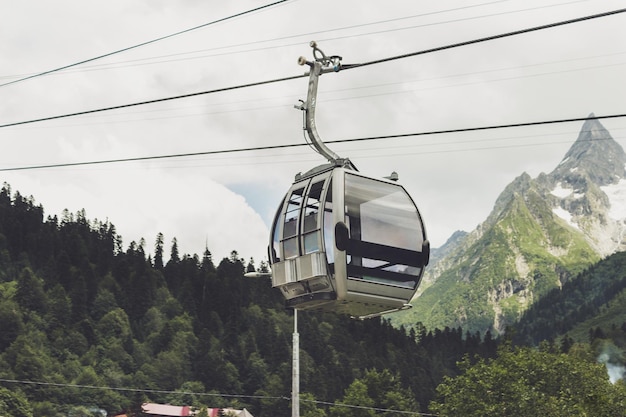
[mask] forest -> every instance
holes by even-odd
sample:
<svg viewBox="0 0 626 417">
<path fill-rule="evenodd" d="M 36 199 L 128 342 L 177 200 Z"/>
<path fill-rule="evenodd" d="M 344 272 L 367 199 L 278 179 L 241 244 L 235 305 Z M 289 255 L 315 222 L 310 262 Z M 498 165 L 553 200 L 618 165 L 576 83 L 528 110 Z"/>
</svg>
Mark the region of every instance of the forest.
<svg viewBox="0 0 626 417">
<path fill-rule="evenodd" d="M 166 245 L 160 233 L 149 246 L 144 239 L 124 245 L 113 224 L 87 218 L 85 211 L 45 217 L 42 207 L 5 184 L 0 191 L 0 415 L 7 417 L 44 417 L 117 415 L 141 415 L 141 404 L 146 401 L 191 406 L 197 408 L 247 408 L 255 416 L 290 416 L 293 312 L 284 308 L 283 296 L 268 281 L 243 278 L 244 273 L 257 269 L 253 259 L 246 260 L 235 251 L 217 263 L 207 248 L 201 256 L 179 253 L 176 238 Z M 522 415 L 517 411 L 544 410 L 550 415 L 583 415 L 590 410 L 601 410 L 593 415 L 624 415 L 626 394 L 623 382 L 610 383 L 605 366 L 597 362 L 594 344 L 547 341 L 531 345 L 455 329 L 427 329 L 419 323 L 395 328 L 386 318 L 360 321 L 337 315 L 302 312 L 299 316 L 301 415 L 339 417 L 418 415 Z M 582 375 L 588 383 L 577 386 L 570 375 Z M 535 369 L 531 378 L 524 370 Z M 541 392 L 541 383 L 550 388 Z"/>
<path fill-rule="evenodd" d="M 515 339 L 517 343 L 535 345 L 544 340 L 548 340 L 557 335 L 565 335 L 578 324 L 596 316 L 612 302 L 617 301 L 616 296 L 624 292 L 626 288 L 626 275 L 621 271 L 626 271 L 626 252 L 618 252 L 612 256 L 593 265 L 584 272 L 558 289 L 554 289 L 549 292 L 529 308 L 515 327 Z M 589 336 L 592 340 L 597 332 L 602 332 L 602 329 L 595 329 Z M 622 321 L 619 325 L 626 331 L 626 324 Z M 626 343 L 621 343 L 624 348 Z"/>
</svg>

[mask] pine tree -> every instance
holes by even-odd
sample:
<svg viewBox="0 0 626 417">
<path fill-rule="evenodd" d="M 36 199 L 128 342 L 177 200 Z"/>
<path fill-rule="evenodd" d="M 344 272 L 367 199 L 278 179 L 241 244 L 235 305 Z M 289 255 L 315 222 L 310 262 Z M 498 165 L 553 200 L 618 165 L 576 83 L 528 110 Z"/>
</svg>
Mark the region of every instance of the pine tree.
<svg viewBox="0 0 626 417">
<path fill-rule="evenodd" d="M 154 267 L 159 270 L 162 270 L 164 266 L 163 261 L 163 252 L 164 238 L 163 234 L 159 232 L 157 235 L 155 244 L 155 248 Z"/>
</svg>

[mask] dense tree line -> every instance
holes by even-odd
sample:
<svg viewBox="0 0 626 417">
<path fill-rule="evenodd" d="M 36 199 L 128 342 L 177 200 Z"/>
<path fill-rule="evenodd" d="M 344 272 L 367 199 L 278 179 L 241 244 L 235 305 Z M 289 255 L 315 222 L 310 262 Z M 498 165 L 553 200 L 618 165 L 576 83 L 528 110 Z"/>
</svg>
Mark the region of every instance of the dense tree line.
<svg viewBox="0 0 626 417">
<path fill-rule="evenodd" d="M 467 357 L 461 364 L 463 371 L 458 377 L 446 377 L 437 389 L 438 395 L 429 408 L 439 416 L 495 417 L 508 416 L 580 416 L 612 417 L 626 416 L 626 390 L 623 383 L 612 384 L 608 379 L 605 367 L 595 361 L 595 355 L 588 345 L 576 345 L 566 355 L 553 345 L 542 343 L 538 349 L 527 347 L 512 347 L 508 342 L 500 346 L 497 357 L 472 363 Z"/>
<path fill-rule="evenodd" d="M 0 413 L 6 416 L 64 416 L 84 410 L 130 411 L 145 401 L 216 407 L 247 407 L 257 416 L 286 416 L 290 414 L 292 313 L 284 308 L 283 298 L 267 281 L 245 279 L 242 274 L 255 268 L 254 260 L 246 261 L 235 251 L 216 265 L 208 248 L 201 256 L 179 253 L 175 238 L 168 246 L 160 233 L 150 248 L 143 239 L 131 242 L 126 248 L 112 223 L 87 219 L 85 211 L 44 218 L 44 208 L 5 185 L 0 191 Z M 303 415 L 347 416 L 344 403 L 362 402 L 373 407 L 425 412 L 442 377 L 458 374 L 457 362 L 467 353 L 485 358 L 495 355 L 496 343 L 488 336 L 463 333 L 462 329 L 427 330 L 417 324 L 409 330 L 394 327 L 386 320 L 355 321 L 342 316 L 303 312 L 299 322 L 301 357 L 301 382 Z"/>
<path fill-rule="evenodd" d="M 626 252 L 619 252 L 593 265 L 573 279 L 567 282 L 560 288 L 554 289 L 538 300 L 526 311 L 519 322 L 511 330 L 515 333 L 514 340 L 518 344 L 536 345 L 545 340 L 554 340 L 559 336 L 567 333 L 576 325 L 595 316 L 620 293 L 626 288 Z"/>
</svg>

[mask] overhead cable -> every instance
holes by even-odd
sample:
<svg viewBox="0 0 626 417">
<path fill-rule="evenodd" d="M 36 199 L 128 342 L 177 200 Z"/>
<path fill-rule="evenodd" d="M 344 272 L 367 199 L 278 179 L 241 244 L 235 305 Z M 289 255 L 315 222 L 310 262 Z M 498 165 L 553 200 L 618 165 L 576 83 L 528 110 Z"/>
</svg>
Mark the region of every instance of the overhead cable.
<svg viewBox="0 0 626 417">
<path fill-rule="evenodd" d="M 0 382 L 30 385 L 41 386 L 48 386 L 74 388 L 83 389 L 104 390 L 108 390 L 124 392 L 138 392 L 164 394 L 179 394 L 183 395 L 190 394 L 201 396 L 209 396 L 229 398 L 267 399 L 274 399 L 278 400 L 286 398 L 284 397 L 259 395 L 227 394 L 221 393 L 210 393 L 192 392 L 165 390 L 132 388 L 88 385 L 80 384 L 58 383 L 37 381 L 10 379 L 0 378 Z"/>
<path fill-rule="evenodd" d="M 1 84 L 0 87 L 6 86 L 59 71 L 86 63 L 101 59 L 107 57 L 150 44 L 186 33 L 212 25 L 249 14 L 289 1 L 290 0 L 279 0 L 274 2 L 252 9 L 209 22 L 190 28 L 160 37 L 118 50 L 94 57 L 53 69 L 31 75 L 15 80 Z"/>
<path fill-rule="evenodd" d="M 207 396 L 229 398 L 263 399 L 280 400 L 290 400 L 291 398 L 284 396 L 250 395 L 238 394 L 211 393 L 201 392 L 175 391 L 169 390 L 147 389 L 104 386 L 85 385 L 81 384 L 57 383 L 38 381 L 23 380 L 0 378 L 0 382 L 18 384 L 41 386 L 49 386 L 70 388 L 100 390 L 109 390 L 123 392 L 135 392 L 163 394 L 173 394 L 186 395 Z M 393 413 L 424 416 L 436 416 L 433 414 L 423 413 L 415 411 L 407 411 L 392 409 L 346 404 L 344 403 L 334 403 L 323 401 L 302 399 L 303 402 L 307 402 L 330 406 L 351 408 Z"/>
<path fill-rule="evenodd" d="M 78 71 L 96 71 L 144 65 L 149 65 L 200 59 L 210 57 L 252 52 L 256 51 L 281 48 L 291 46 L 301 45 L 301 42 L 270 46 L 254 49 L 249 49 L 205 55 L 187 57 L 156 61 L 150 60 L 193 54 L 201 52 L 215 51 L 270 42 L 320 34 L 329 32 L 333 32 L 375 25 L 438 14 L 499 3 L 510 0 L 495 0 L 495 1 L 471 5 L 408 16 L 366 23 L 292 35 L 223 46 L 200 50 L 191 51 L 118 62 L 107 64 L 98 64 L 84 67 Z M 322 38 L 316 40 L 321 42 L 379 34 L 458 22 L 497 16 L 559 6 L 586 1 L 588 0 L 574 0 L 569 2 L 547 5 L 489 14 L 423 24 L 394 28 L 362 33 Z M 10 76 L 0 76 L 0 78 L 13 78 Z"/>
<path fill-rule="evenodd" d="M 342 403 L 333 403 L 324 401 L 312 400 L 302 400 L 300 401 L 314 403 L 328 406 L 349 408 L 367 410 L 371 410 L 377 412 L 389 412 L 401 414 L 416 415 L 423 416 L 427 417 L 428 416 L 436 417 L 438 415 L 434 414 L 417 412 L 418 411 L 405 411 L 393 409 L 388 409 L 368 406 L 354 405 Z"/>
<path fill-rule="evenodd" d="M 429 53 L 437 52 L 449 49 L 476 44 L 480 43 L 509 37 L 562 26 L 610 16 L 626 12 L 626 8 L 606 12 L 567 20 L 538 26 L 480 38 L 428 49 L 411 53 L 404 54 L 357 64 L 342 65 L 342 70 L 367 66 L 416 56 Z"/>
<path fill-rule="evenodd" d="M 234 153 L 254 151 L 270 150 L 308 146 L 308 143 L 297 143 L 293 144 L 276 145 L 208 151 L 176 154 L 159 155 L 139 157 L 65 163 L 39 165 L 5 168 L 0 168 L 0 172 L 70 167 L 108 164 L 112 163 L 133 162 L 166 159 Z M 468 132 L 545 125 L 586 121 L 587 120 L 625 118 L 626 114 L 620 114 L 552 120 L 485 126 L 409 133 L 380 136 L 334 140 L 325 142 L 330 144 L 355 142 L 386 139 L 402 138 L 416 136 L 438 135 L 443 134 Z"/>
<path fill-rule="evenodd" d="M 83 111 L 54 116 L 47 117 L 25 121 L 6 124 L 0 126 L 2 128 L 21 125 L 64 118 L 101 112 L 126 108 L 150 104 L 197 96 L 233 90 L 246 88 L 301 78 L 305 77 L 306 74 L 286 77 L 250 83 L 204 91 L 157 99 L 156 99 L 133 103 Z"/>
<path fill-rule="evenodd" d="M 463 6 L 455 8 L 419 14 L 355 25 L 341 27 L 320 31 L 303 33 L 292 35 L 243 43 L 227 45 L 213 48 L 193 51 L 176 53 L 167 55 L 106 64 L 98 64 L 91 66 L 84 67 L 80 70 L 90 69 L 95 70 L 114 68 L 122 68 L 118 64 L 130 63 L 155 59 L 165 58 L 201 52 L 220 50 L 271 42 L 275 41 L 314 35 L 327 32 L 339 31 L 392 22 L 445 13 L 488 5 L 509 0 L 494 0 L 494 1 L 472 5 Z M 158 61 L 141 64 L 138 65 L 155 64 L 172 61 Z M 299 45 L 300 43 L 288 45 L 281 45 L 271 48 Z M 23 74 L 11 76 L 1 76 L 0 78 L 10 78 L 22 75 Z M 203 57 L 182 58 L 185 59 L 195 59 Z M 106 65 L 110 66 L 103 68 L 97 68 Z M 336 38 L 328 38 L 324 40 L 330 40 Z M 402 30 L 407 28 L 400 28 L 396 30 Z M 350 35 L 352 37 L 363 35 Z M 251 52 L 249 50 L 239 52 Z M 579 2 L 584 0 L 575 0 Z"/>
<path fill-rule="evenodd" d="M 527 33 L 600 18 L 618 14 L 626 12 L 626 8 L 602 13 L 534 27 L 468 41 L 456 43 L 420 51 L 385 58 L 357 64 L 352 64 L 342 65 L 342 70 L 352 69 L 430 53 L 489 41 Z M 126 104 L 59 115 L 11 123 L 0 125 L 0 128 L 15 126 L 82 115 L 144 105 L 209 94 L 281 82 L 306 77 L 306 74 L 291 76 L 221 88 L 199 92 L 180 95 Z"/>
<path fill-rule="evenodd" d="M 177 59 L 146 62 L 151 60 L 186 55 L 195 54 L 201 52 L 216 51 L 277 41 L 315 35 L 330 32 L 334 32 L 382 24 L 444 13 L 483 6 L 510 0 L 496 0 L 494 1 L 425 13 L 378 21 L 317 31 L 266 39 L 261 39 L 243 43 L 233 44 L 193 51 L 175 53 L 166 55 L 117 62 L 106 64 L 96 64 L 91 66 L 87 66 L 75 71 L 95 71 L 122 68 L 129 66 L 148 65 L 188 60 L 200 59 L 213 56 L 220 56 L 231 54 L 245 53 L 255 51 L 280 48 L 291 46 L 301 45 L 301 42 L 271 46 L 257 49 L 251 49 L 219 53 L 212 55 L 195 56 Z M 348 37 L 352 38 L 385 32 L 413 29 L 417 27 L 422 27 L 481 18 L 485 17 L 531 10 L 540 8 L 560 6 L 564 3 L 546 6 L 542 5 L 535 8 L 519 10 L 489 15 L 477 16 L 449 21 L 445 21 L 429 24 L 416 26 L 402 27 L 386 30 L 319 39 L 321 41 L 325 41 L 341 39 Z M 10 76 L 2 76 L 1 78 L 13 78 Z M 584 0 L 576 0 L 572 2 L 586 1 Z M 19 74 L 12 77 L 20 76 Z"/>
</svg>

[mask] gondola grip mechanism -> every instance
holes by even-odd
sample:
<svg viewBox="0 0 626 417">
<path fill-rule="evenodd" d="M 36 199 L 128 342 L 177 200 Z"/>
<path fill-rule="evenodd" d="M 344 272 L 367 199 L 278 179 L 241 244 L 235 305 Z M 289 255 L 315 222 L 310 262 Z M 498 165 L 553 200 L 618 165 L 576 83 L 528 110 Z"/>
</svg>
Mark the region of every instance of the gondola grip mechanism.
<svg viewBox="0 0 626 417">
<path fill-rule="evenodd" d="M 309 76 L 309 83 L 306 102 L 301 101 L 300 105 L 294 106 L 304 112 L 304 126 L 312 145 L 318 153 L 325 157 L 329 162 L 336 166 L 341 166 L 356 170 L 353 164 L 346 158 L 342 158 L 326 146 L 320 138 L 316 128 L 315 117 L 317 93 L 319 76 L 324 73 L 329 72 L 338 72 L 341 68 L 341 56 L 326 56 L 317 46 L 316 42 L 312 41 L 310 45 L 313 49 L 314 61 L 309 61 L 304 57 L 298 57 L 298 65 L 307 65 L 310 67 Z"/>
</svg>

